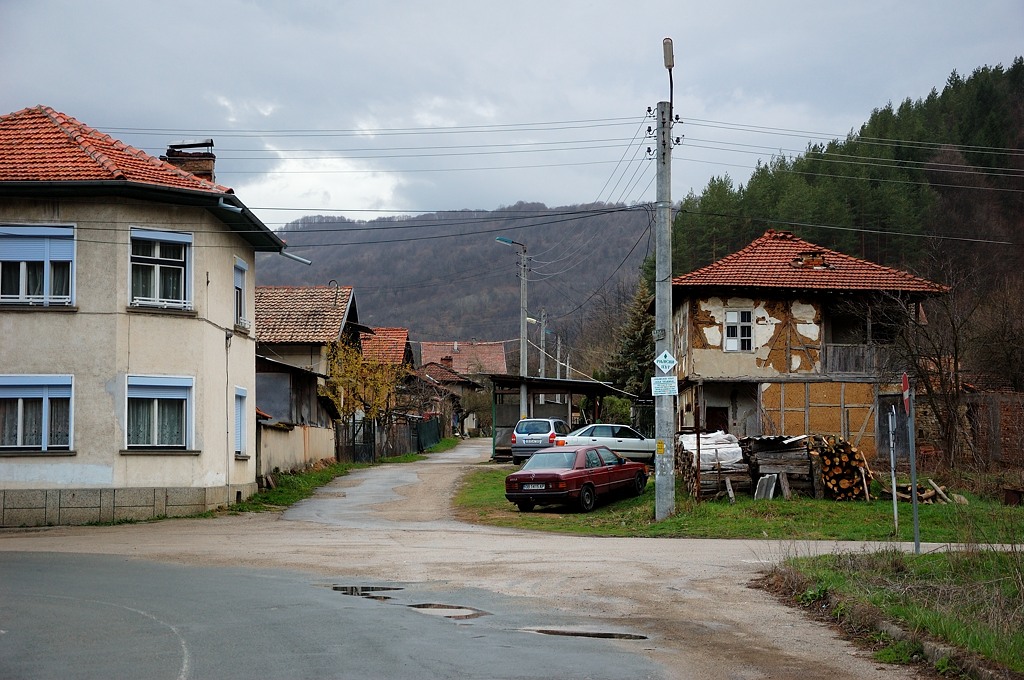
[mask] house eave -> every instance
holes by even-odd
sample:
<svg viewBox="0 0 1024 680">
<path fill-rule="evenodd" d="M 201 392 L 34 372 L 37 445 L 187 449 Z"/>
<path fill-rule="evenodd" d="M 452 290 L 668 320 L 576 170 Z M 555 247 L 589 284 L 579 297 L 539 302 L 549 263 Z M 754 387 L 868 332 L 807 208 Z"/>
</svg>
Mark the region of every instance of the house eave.
<svg viewBox="0 0 1024 680">
<path fill-rule="evenodd" d="M 281 252 L 285 247 L 285 243 L 231 193 L 179 188 L 119 180 L 91 180 L 87 181 L 0 181 L 0 198 L 42 199 L 63 198 L 89 198 L 113 196 L 178 205 L 205 208 L 259 252 Z"/>
</svg>

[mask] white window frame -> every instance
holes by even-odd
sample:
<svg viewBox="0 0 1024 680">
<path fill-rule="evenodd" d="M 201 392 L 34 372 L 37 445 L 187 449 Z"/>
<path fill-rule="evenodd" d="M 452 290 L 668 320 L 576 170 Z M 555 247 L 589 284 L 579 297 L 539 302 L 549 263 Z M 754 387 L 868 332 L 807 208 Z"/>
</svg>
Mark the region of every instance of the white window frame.
<svg viewBox="0 0 1024 680">
<path fill-rule="evenodd" d="M 251 322 L 246 315 L 246 282 L 248 267 L 245 261 L 235 256 L 234 261 L 233 280 L 234 288 L 234 325 L 248 330 L 251 326 Z"/>
<path fill-rule="evenodd" d="M 130 233 L 129 258 L 129 297 L 131 306 L 140 307 L 152 307 L 164 309 L 177 309 L 191 311 L 193 307 L 192 284 L 192 257 L 193 235 L 189 233 L 131 228 Z M 161 268 L 181 269 L 181 290 L 179 296 L 161 295 Z M 169 247 L 180 246 L 182 250 L 181 258 L 162 258 L 157 254 L 153 256 L 135 255 L 133 246 L 138 242 L 153 243 L 156 254 L 164 244 Z M 155 295 L 149 296 L 136 295 L 135 280 L 136 267 L 144 267 L 151 268 L 150 285 Z"/>
<path fill-rule="evenodd" d="M 235 432 L 234 447 L 236 455 L 244 455 L 246 448 L 246 434 L 247 422 L 246 413 L 247 389 L 236 386 L 234 406 L 235 412 Z"/>
<path fill-rule="evenodd" d="M 74 227 L 61 226 L 0 225 L 0 305 L 73 306 L 75 297 L 75 250 Z M 41 264 L 42 276 L 41 293 L 31 293 L 28 288 L 30 267 L 34 264 Z M 54 289 L 65 278 L 67 289 L 58 293 Z M 67 265 L 67 272 L 62 276 L 58 274 L 57 267 Z M 12 292 L 10 284 L 14 278 L 17 290 Z"/>
<path fill-rule="evenodd" d="M 5 416 L 14 420 L 15 436 L 14 442 L 5 444 L 3 435 L 5 411 L 0 410 L 0 451 L 69 451 L 73 449 L 74 421 L 73 375 L 44 375 L 22 374 L 20 375 L 0 375 L 0 399 L 13 401 L 14 412 Z M 52 401 L 57 399 L 67 399 L 67 443 L 52 443 Z M 26 444 L 25 417 L 27 400 L 41 400 L 40 428 L 39 443 Z"/>
<path fill-rule="evenodd" d="M 126 380 L 125 417 L 125 449 L 191 449 L 194 438 L 194 378 L 189 376 L 127 375 Z M 181 401 L 182 422 L 181 427 L 182 437 L 181 441 L 171 443 L 159 442 L 161 421 L 160 407 L 175 401 Z M 149 401 L 150 432 L 148 441 L 133 442 L 132 400 Z"/>
<path fill-rule="evenodd" d="M 725 320 L 723 324 L 723 352 L 754 352 L 753 333 L 753 311 L 749 309 L 726 309 L 725 314 Z"/>
</svg>

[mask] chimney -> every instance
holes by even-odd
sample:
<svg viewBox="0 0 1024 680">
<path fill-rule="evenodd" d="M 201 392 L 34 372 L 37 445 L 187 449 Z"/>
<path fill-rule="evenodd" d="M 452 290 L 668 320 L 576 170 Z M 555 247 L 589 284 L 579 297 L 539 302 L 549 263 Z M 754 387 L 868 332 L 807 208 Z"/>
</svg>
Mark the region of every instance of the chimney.
<svg viewBox="0 0 1024 680">
<path fill-rule="evenodd" d="M 453 361 L 453 357 L 449 355 L 441 358 L 441 365 L 449 369 L 452 369 Z"/>
<path fill-rule="evenodd" d="M 186 140 L 169 144 L 166 152 L 161 159 L 181 169 L 209 182 L 215 182 L 214 168 L 216 158 L 212 151 L 214 142 L 212 138 L 193 140 Z M 182 149 L 200 149 L 204 151 L 185 151 Z"/>
</svg>

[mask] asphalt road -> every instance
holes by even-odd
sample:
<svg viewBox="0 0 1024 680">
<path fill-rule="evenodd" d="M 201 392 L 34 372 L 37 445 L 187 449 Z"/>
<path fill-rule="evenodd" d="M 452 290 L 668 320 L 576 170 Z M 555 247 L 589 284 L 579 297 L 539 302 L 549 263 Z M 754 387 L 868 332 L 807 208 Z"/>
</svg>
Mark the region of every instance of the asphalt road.
<svg viewBox="0 0 1024 680">
<path fill-rule="evenodd" d="M 916 677 L 910 669 L 880 665 L 823 627 L 748 585 L 752 577 L 781 556 L 851 548 L 834 544 L 664 539 L 611 539 L 559 536 L 464 524 L 453 519 L 448 501 L 464 469 L 488 458 L 489 442 L 469 441 L 424 463 L 375 467 L 341 478 L 283 514 L 257 514 L 115 526 L 0 530 L 0 678 L 492 678 L 792 678 L 829 680 Z"/>
</svg>

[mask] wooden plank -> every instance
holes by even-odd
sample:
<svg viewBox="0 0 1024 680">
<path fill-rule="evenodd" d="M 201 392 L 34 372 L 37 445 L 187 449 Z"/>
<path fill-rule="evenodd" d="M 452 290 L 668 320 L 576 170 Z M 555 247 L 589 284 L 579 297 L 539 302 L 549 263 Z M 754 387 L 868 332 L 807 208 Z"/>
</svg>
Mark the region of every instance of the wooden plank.
<svg viewBox="0 0 1024 680">
<path fill-rule="evenodd" d="M 871 499 L 869 489 L 869 484 L 867 480 L 867 475 L 865 469 L 861 466 L 860 471 L 863 487 L 865 498 L 865 500 L 870 502 Z"/>
<path fill-rule="evenodd" d="M 731 503 L 735 503 L 735 497 L 731 481 L 727 476 L 725 479 L 726 490 Z"/>
<path fill-rule="evenodd" d="M 791 500 L 792 496 L 790 488 L 789 481 L 787 473 L 781 472 L 779 478 L 780 485 L 783 496 L 786 500 Z"/>
<path fill-rule="evenodd" d="M 807 475 L 811 474 L 811 465 L 808 463 L 797 465 L 760 465 L 758 469 L 760 474 L 764 475 L 769 474 L 778 474 L 783 473 L 792 474 Z"/>
</svg>

